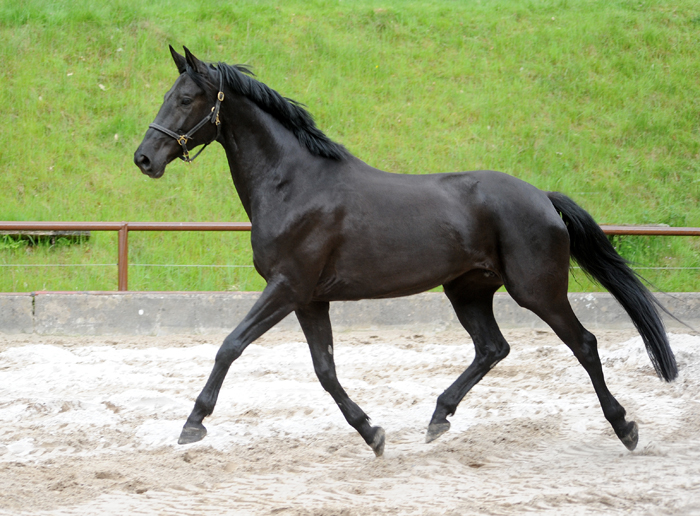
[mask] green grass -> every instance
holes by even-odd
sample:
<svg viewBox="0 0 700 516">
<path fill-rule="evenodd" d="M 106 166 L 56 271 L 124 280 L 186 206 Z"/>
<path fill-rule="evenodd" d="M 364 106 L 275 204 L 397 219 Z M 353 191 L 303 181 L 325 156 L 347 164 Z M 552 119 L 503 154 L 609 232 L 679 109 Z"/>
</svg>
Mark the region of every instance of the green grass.
<svg viewBox="0 0 700 516">
<path fill-rule="evenodd" d="M 132 163 L 132 155 L 177 74 L 166 47 L 186 45 L 201 59 L 253 65 L 260 81 L 307 105 L 322 129 L 366 162 L 388 171 L 422 173 L 488 168 L 507 172 L 548 190 L 559 190 L 573 197 L 601 223 L 700 226 L 700 9 L 697 1 L 565 1 L 508 0 L 484 2 L 319 2 L 178 2 L 1 0 L 0 135 L 0 220 L 243 221 L 247 219 L 233 188 L 222 148 L 212 145 L 193 166 L 174 162 L 158 182 L 144 177 Z M 116 252 L 116 234 L 94 233 L 85 245 L 30 247 L 6 239 L 0 243 L 0 265 L 21 265 L 0 268 L 0 291 L 116 289 L 116 266 Z M 251 265 L 248 234 L 131 233 L 131 264 Z M 264 282 L 248 267 L 155 267 L 135 265 L 130 268 L 130 290 L 197 290 L 260 289 Z M 621 237 L 615 243 L 624 256 L 643 267 L 700 267 L 699 238 Z M 700 269 L 643 270 L 639 271 L 663 291 L 700 291 Z M 597 290 L 581 273 L 575 275 L 571 290 Z M 77 264 L 81 267 L 26 267 L 43 264 Z"/>
</svg>

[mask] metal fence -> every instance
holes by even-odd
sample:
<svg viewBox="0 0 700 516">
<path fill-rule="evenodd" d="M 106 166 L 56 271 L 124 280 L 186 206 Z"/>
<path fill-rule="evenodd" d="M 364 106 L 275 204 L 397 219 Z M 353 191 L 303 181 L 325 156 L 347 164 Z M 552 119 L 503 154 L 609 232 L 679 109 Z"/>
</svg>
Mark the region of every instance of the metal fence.
<svg viewBox="0 0 700 516">
<path fill-rule="evenodd" d="M 118 291 L 128 291 L 128 236 L 130 231 L 251 231 L 251 224 L 243 222 L 24 222 L 0 221 L 0 231 L 11 231 L 15 232 L 32 231 L 114 231 L 118 232 Z M 640 235 L 663 236 L 700 236 L 700 227 L 633 226 L 615 225 L 600 225 L 604 232 L 608 235 Z"/>
</svg>

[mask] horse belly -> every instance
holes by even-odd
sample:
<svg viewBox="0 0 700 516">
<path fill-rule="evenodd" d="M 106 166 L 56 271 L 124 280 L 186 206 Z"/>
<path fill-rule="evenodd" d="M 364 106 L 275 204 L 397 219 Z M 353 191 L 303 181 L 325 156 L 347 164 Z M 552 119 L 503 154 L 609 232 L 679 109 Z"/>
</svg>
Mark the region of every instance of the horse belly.
<svg viewBox="0 0 700 516">
<path fill-rule="evenodd" d="M 477 250 L 468 252 L 458 238 L 437 238 L 436 231 L 414 232 L 411 236 L 400 238 L 396 235 L 346 241 L 322 275 L 315 292 L 316 297 L 326 300 L 348 300 L 368 298 L 398 297 L 422 292 L 441 285 L 475 268 L 483 268 L 492 261 Z"/>
</svg>

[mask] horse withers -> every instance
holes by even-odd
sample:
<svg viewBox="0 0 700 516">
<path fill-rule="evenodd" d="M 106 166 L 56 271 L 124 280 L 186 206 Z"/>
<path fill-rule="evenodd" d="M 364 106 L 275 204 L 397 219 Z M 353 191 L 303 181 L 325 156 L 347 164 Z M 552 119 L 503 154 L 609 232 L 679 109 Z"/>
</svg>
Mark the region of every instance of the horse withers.
<svg viewBox="0 0 700 516">
<path fill-rule="evenodd" d="M 246 67 L 203 63 L 186 49 L 184 57 L 170 48 L 179 75 L 135 154 L 134 161 L 146 176 L 161 178 L 168 163 L 177 158 L 190 161 L 189 149 L 216 141 L 224 147 L 235 187 L 250 220 L 254 266 L 267 283 L 257 302 L 219 348 L 212 371 L 183 428 L 179 444 L 198 442 L 207 434 L 202 420 L 213 412 L 224 377 L 246 347 L 289 314 L 295 312 L 309 345 L 315 372 L 344 415 L 378 457 L 384 452 L 385 434 L 346 393 L 336 377 L 329 307 L 331 301 L 405 296 L 442 286 L 460 322 L 473 339 L 476 356 L 463 373 L 439 397 L 427 430 L 426 441 L 431 442 L 450 428 L 448 417 L 454 415 L 460 401 L 483 376 L 509 353 L 509 346 L 496 323 L 492 309 L 494 293 L 503 285 L 515 301 L 544 320 L 570 349 L 588 373 L 605 416 L 624 445 L 631 450 L 637 446 L 638 429 L 606 386 L 595 337 L 578 320 L 567 299 L 569 264 L 572 258 L 620 302 L 640 333 L 658 375 L 669 382 L 677 376 L 676 363 L 652 296 L 587 212 L 562 193 L 545 192 L 512 176 L 492 171 L 410 175 L 383 172 L 366 164 L 319 130 L 310 114 L 301 105 L 256 80 Z"/>
</svg>

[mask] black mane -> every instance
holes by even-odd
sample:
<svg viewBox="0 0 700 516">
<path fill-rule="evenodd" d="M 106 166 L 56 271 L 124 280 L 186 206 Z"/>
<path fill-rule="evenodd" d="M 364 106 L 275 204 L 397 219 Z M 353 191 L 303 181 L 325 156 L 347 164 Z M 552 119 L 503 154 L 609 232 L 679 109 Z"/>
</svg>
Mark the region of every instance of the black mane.
<svg viewBox="0 0 700 516">
<path fill-rule="evenodd" d="M 253 78 L 253 72 L 243 65 L 229 65 L 220 62 L 215 66 L 210 66 L 223 75 L 223 84 L 237 94 L 243 95 L 279 121 L 282 125 L 293 133 L 302 145 L 315 155 L 339 161 L 343 160 L 349 154 L 345 147 L 331 140 L 317 127 L 311 114 L 298 102 L 282 96 L 276 91 Z M 188 65 L 188 72 L 191 78 L 201 86 L 203 76 L 191 70 Z M 209 84 L 210 87 L 218 88 L 218 85 Z"/>
</svg>

